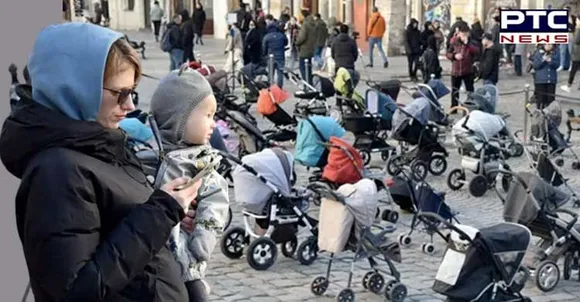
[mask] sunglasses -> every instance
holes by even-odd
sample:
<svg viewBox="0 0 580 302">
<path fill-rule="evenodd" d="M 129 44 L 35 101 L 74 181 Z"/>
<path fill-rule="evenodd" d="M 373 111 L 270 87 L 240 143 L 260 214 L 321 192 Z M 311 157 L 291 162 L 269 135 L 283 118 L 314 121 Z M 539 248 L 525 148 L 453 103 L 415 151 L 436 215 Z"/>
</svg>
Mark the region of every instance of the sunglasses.
<svg viewBox="0 0 580 302">
<path fill-rule="evenodd" d="M 119 90 L 116 90 L 104 87 L 103 89 L 107 90 L 114 93 L 118 95 L 118 97 L 117 101 L 118 105 L 122 105 L 126 103 L 128 97 L 130 96 L 132 101 L 132 102 L 138 99 L 138 95 L 136 91 L 133 89 L 127 88 Z"/>
</svg>

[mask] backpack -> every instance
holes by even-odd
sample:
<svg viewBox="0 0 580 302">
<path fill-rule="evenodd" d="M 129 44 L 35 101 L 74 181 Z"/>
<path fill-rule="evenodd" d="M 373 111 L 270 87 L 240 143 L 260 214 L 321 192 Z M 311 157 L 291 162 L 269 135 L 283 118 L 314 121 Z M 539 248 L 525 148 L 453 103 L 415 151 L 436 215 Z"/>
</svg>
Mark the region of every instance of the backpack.
<svg viewBox="0 0 580 302">
<path fill-rule="evenodd" d="M 170 40 L 170 32 L 171 32 L 173 28 L 168 28 L 170 29 L 165 30 L 160 41 L 160 47 L 162 51 L 166 52 L 170 52 L 172 49 L 173 48 L 171 43 Z"/>
</svg>

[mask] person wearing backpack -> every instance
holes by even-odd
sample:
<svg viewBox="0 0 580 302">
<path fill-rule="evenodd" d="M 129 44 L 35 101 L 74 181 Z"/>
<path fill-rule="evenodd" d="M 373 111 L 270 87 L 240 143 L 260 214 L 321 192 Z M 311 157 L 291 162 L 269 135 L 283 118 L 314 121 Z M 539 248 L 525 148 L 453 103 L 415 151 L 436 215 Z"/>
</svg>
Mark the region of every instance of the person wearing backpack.
<svg viewBox="0 0 580 302">
<path fill-rule="evenodd" d="M 165 52 L 169 53 L 170 61 L 170 71 L 178 68 L 183 62 L 183 56 L 184 52 L 181 25 L 182 18 L 180 14 L 178 14 L 173 17 L 173 21 L 167 25 L 167 28 L 162 37 L 161 42 L 161 49 Z"/>
</svg>

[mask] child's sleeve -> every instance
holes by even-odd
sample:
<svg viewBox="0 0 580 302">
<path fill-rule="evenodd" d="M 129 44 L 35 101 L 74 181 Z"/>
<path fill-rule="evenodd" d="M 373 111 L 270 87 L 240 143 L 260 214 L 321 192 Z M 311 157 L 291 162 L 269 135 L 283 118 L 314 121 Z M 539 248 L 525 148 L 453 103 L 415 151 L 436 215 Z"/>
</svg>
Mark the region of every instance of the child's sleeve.
<svg viewBox="0 0 580 302">
<path fill-rule="evenodd" d="M 202 186 L 201 195 L 207 194 L 219 188 L 219 192 L 201 200 L 197 205 L 194 231 L 189 238 L 189 249 L 193 256 L 197 259 L 200 276 L 200 278 L 204 278 L 206 264 L 217 244 L 218 238 L 223 232 L 227 219 L 229 207 L 228 183 L 223 177 L 216 172 L 205 178 Z"/>
</svg>

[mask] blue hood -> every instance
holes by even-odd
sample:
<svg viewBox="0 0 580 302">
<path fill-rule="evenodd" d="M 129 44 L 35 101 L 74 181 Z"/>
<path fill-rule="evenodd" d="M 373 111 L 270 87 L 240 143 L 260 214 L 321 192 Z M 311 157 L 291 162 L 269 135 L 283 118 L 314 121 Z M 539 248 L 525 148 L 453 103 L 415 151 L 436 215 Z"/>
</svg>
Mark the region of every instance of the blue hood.
<svg viewBox="0 0 580 302">
<path fill-rule="evenodd" d="M 76 23 L 75 22 L 49 26 L 43 29 L 39 34 L 34 44 L 32 52 L 29 58 L 28 67 L 31 78 L 32 96 L 35 101 L 47 107 L 61 112 L 72 119 L 86 121 L 95 121 L 100 108 L 103 90 L 103 82 L 106 60 L 110 48 L 115 41 L 123 37 L 122 34 L 100 26 L 86 23 Z"/>
<path fill-rule="evenodd" d="M 267 25 L 267 33 L 271 33 L 280 32 L 280 26 L 278 22 L 276 21 L 273 22 Z"/>
<path fill-rule="evenodd" d="M 414 92 L 412 95 L 413 98 L 428 97 L 432 101 L 437 104 L 439 104 L 438 100 L 442 98 L 450 93 L 450 91 L 441 80 L 437 79 L 432 79 L 427 84 L 431 89 L 430 90 L 425 87 L 419 87 L 418 91 Z M 434 92 L 435 96 L 431 92 L 431 90 Z"/>
</svg>

